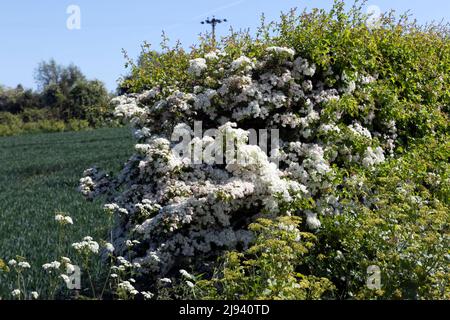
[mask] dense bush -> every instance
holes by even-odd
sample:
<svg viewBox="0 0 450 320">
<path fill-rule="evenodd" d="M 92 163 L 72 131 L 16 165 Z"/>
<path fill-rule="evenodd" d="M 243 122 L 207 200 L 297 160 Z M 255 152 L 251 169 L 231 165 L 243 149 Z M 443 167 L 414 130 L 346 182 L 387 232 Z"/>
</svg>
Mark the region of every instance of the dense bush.
<svg viewBox="0 0 450 320">
<path fill-rule="evenodd" d="M 331 11 L 315 10 L 298 14 L 294 11 L 284 15 L 278 23 L 262 24 L 255 39 L 245 33 L 232 33 L 213 49 L 208 38 L 189 53 L 175 47 L 157 55 L 145 45 L 139 65 L 132 65 L 132 72 L 122 85 L 130 94 L 115 99 L 117 116 L 133 124 L 137 141 L 136 150 L 118 177 L 111 177 L 95 168 L 86 171 L 81 181 L 81 192 L 90 199 L 107 192 L 110 202 L 104 207 L 107 212 L 116 214 L 117 222 L 113 240 L 117 255 L 127 255 L 138 280 L 135 286 L 141 290 L 158 290 L 157 282 L 164 277 L 179 279 L 178 269 L 187 268 L 205 277 L 198 285 L 205 297 L 248 298 L 317 298 L 321 297 L 352 298 L 447 298 L 450 290 L 448 282 L 449 168 L 448 116 L 450 75 L 450 43 L 447 28 L 437 25 L 419 26 L 404 16 L 396 20 L 394 13 L 386 14 L 374 25 L 369 25 L 358 3 L 349 11 L 345 11 L 343 2 L 337 0 Z M 193 163 L 186 153 L 178 158 L 173 152 L 179 141 L 172 141 L 172 133 L 189 136 L 195 120 L 202 121 L 203 129 L 218 128 L 213 137 L 196 137 L 190 147 L 204 146 L 214 151 L 223 146 L 222 136 L 232 135 L 247 162 L 232 158 L 224 165 L 211 162 Z M 311 231 L 317 238 L 317 244 L 306 253 L 300 236 L 295 247 L 284 239 L 290 232 L 280 234 L 267 220 L 249 226 L 261 217 L 273 219 L 278 216 L 301 216 L 304 221 L 297 232 Z M 248 144 L 248 129 L 279 129 L 280 146 L 267 156 L 260 147 Z M 366 286 L 368 266 L 381 268 L 381 288 L 373 291 Z M 223 252 L 227 262 L 220 268 L 217 259 Z M 284 254 L 286 265 L 281 273 L 279 262 Z M 271 248 L 278 248 L 280 256 L 274 255 Z M 278 279 L 282 287 L 272 285 Z"/>
<path fill-rule="evenodd" d="M 21 134 L 29 134 L 41 132 L 45 132 L 49 133 L 52 132 L 75 131 L 85 130 L 91 128 L 90 124 L 87 120 L 71 119 L 67 122 L 60 120 L 46 117 L 47 113 L 43 110 L 37 109 L 26 109 L 24 113 L 19 115 L 15 115 L 8 112 L 0 112 L 0 136 L 9 136 Z M 113 122 L 112 125 L 116 125 Z"/>
<path fill-rule="evenodd" d="M 200 297 L 208 299 L 295 299 L 301 300 L 306 299 L 319 299 L 323 297 L 330 297 L 335 288 L 327 278 L 318 278 L 310 275 L 306 276 L 296 271 L 304 262 L 304 257 L 315 244 L 316 238 L 313 234 L 299 231 L 298 227 L 300 220 L 296 217 L 282 217 L 274 220 L 260 219 L 255 223 L 250 225 L 249 229 L 254 231 L 257 235 L 252 246 L 243 253 L 233 251 L 225 254 L 223 258 L 223 266 L 218 270 L 218 274 L 214 275 L 211 280 L 200 280 L 195 283 L 195 289 Z"/>
<path fill-rule="evenodd" d="M 21 112 L 26 109 L 33 108 L 38 108 L 40 105 L 40 99 L 39 94 L 29 89 L 26 90 L 20 85 L 13 89 L 5 88 L 0 85 L 0 112 L 8 112 L 16 114 Z"/>
</svg>

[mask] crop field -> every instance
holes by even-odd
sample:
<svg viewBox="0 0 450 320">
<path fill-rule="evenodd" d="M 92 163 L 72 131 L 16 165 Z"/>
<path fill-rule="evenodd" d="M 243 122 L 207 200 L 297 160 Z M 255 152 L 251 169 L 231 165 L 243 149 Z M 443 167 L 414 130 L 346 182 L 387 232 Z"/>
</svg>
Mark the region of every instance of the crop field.
<svg viewBox="0 0 450 320">
<path fill-rule="evenodd" d="M 132 138 L 129 128 L 116 128 L 89 131 L 30 135 L 0 138 L 0 258 L 7 259 L 13 258 L 17 255 L 25 257 L 33 267 L 30 271 L 34 273 L 33 282 L 26 285 L 32 290 L 46 287 L 46 279 L 39 266 L 57 258 L 58 230 L 54 220 L 55 212 L 66 212 L 73 218 L 74 224 L 64 236 L 66 240 L 60 255 L 67 253 L 69 249 L 69 244 L 85 236 L 100 237 L 104 235 L 105 217 L 99 201 L 87 202 L 77 190 L 78 183 L 83 171 L 93 165 L 97 165 L 112 171 L 117 171 L 130 154 L 132 147 Z M 11 288 L 0 277 L 0 295 Z"/>
</svg>

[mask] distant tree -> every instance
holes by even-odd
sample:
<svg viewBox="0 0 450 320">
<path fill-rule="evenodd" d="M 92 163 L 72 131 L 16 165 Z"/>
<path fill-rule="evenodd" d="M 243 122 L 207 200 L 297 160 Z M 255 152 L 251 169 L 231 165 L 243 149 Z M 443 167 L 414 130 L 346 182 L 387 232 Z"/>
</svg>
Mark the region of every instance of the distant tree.
<svg viewBox="0 0 450 320">
<path fill-rule="evenodd" d="M 39 89 L 37 92 L 30 89 L 26 89 L 20 84 L 15 88 L 8 88 L 0 85 L 0 112 L 5 112 L 8 117 L 4 116 L 3 122 L 17 115 L 25 122 L 33 122 L 46 119 L 58 119 L 68 122 L 73 119 L 86 120 L 90 125 L 95 126 L 103 123 L 108 113 L 109 99 L 109 95 L 103 83 L 97 80 L 87 80 L 80 68 L 72 64 L 65 66 L 57 64 L 55 60 L 52 59 L 48 61 L 42 61 L 36 69 L 34 76 Z"/>
<path fill-rule="evenodd" d="M 55 59 L 52 59 L 47 62 L 45 61 L 40 62 L 37 68 L 36 68 L 34 77 L 39 89 L 44 90 L 48 86 L 52 84 L 57 84 L 60 82 L 60 78 L 62 71 L 62 67 L 56 63 Z"/>
<path fill-rule="evenodd" d="M 61 118 L 64 112 L 63 111 L 65 107 L 67 99 L 59 85 L 55 83 L 51 83 L 45 87 L 41 94 L 43 106 L 46 108 L 51 109 L 53 114 L 57 117 Z"/>
<path fill-rule="evenodd" d="M 72 64 L 66 67 L 58 64 L 56 62 L 53 58 L 48 61 L 42 61 L 38 66 L 35 71 L 35 80 L 37 84 L 39 89 L 43 91 L 47 86 L 52 85 L 58 85 L 61 89 L 67 93 L 77 81 L 82 81 L 86 80 L 86 78 L 78 67 Z"/>
<path fill-rule="evenodd" d="M 65 116 L 71 118 L 83 119 L 88 120 L 91 125 L 96 125 L 98 121 L 100 121 L 107 111 L 107 109 L 109 102 L 109 95 L 103 83 L 97 80 L 91 81 L 78 81 L 71 89 L 68 96 L 68 100 L 70 103 L 70 108 L 67 108 Z"/>
<path fill-rule="evenodd" d="M 10 88 L 0 87 L 0 111 L 4 111 L 9 112 L 15 114 L 22 112 L 25 108 L 39 108 L 41 103 L 39 94 L 35 93 L 30 89 L 24 89 L 22 85 L 19 84 L 16 88 Z"/>
<path fill-rule="evenodd" d="M 89 120 L 92 125 L 95 118 L 106 108 L 108 100 L 108 94 L 103 84 L 98 80 L 88 81 L 80 69 L 80 68 L 72 64 L 67 66 L 63 66 L 56 63 L 54 59 L 40 63 L 35 72 L 35 80 L 42 93 L 42 102 L 48 108 L 59 118 L 65 120 L 73 118 Z"/>
</svg>

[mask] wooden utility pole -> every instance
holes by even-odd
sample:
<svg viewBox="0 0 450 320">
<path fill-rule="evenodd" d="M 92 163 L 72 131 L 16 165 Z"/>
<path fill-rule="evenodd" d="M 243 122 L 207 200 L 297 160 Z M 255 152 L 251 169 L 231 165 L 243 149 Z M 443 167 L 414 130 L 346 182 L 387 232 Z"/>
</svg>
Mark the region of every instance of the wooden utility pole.
<svg viewBox="0 0 450 320">
<path fill-rule="evenodd" d="M 212 27 L 212 43 L 214 47 L 216 43 L 216 25 L 225 22 L 227 22 L 227 19 L 216 19 L 213 15 L 213 19 L 207 18 L 207 20 L 201 22 L 201 24 L 210 24 Z"/>
</svg>

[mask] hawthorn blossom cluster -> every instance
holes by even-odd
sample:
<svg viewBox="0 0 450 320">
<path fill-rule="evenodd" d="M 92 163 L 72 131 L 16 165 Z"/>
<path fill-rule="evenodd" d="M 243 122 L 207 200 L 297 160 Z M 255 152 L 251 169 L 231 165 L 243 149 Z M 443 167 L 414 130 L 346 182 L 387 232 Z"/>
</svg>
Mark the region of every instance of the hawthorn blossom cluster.
<svg viewBox="0 0 450 320">
<path fill-rule="evenodd" d="M 247 229 L 248 224 L 260 216 L 288 214 L 304 216 L 305 226 L 313 231 L 321 227 L 320 216 L 341 214 L 342 206 L 335 191 L 336 170 L 349 164 L 370 168 L 382 162 L 395 145 L 396 133 L 395 123 L 378 119 L 377 132 L 373 123 L 377 116 L 370 106 L 359 106 L 367 116 L 358 120 L 344 117 L 343 111 L 327 107 L 358 90 L 365 91 L 377 77 L 367 74 L 336 74 L 332 67 L 324 70 L 299 55 L 291 48 L 269 47 L 260 58 L 250 58 L 244 55 L 236 57 L 221 51 L 213 51 L 190 61 L 188 71 L 189 83 L 179 87 L 156 87 L 143 93 L 126 95 L 114 99 L 116 116 L 132 123 L 137 141 L 134 153 L 117 177 L 111 177 L 96 168 L 86 170 L 80 182 L 80 190 L 88 199 L 107 193 L 110 202 L 105 207 L 105 212 L 117 214 L 118 220 L 113 237 L 115 254 L 128 256 L 141 274 L 160 277 L 173 272 L 181 264 L 191 265 L 215 256 L 222 250 L 248 246 L 254 237 Z M 194 121 L 201 121 L 216 132 L 215 136 L 194 137 L 189 147 L 199 146 L 216 151 L 224 142 L 220 137 L 231 135 L 236 142 L 236 147 L 247 161 L 238 161 L 229 154 L 225 163 L 210 161 L 195 163 L 173 152 L 178 142 L 171 139 L 174 132 L 184 131 L 189 136 Z M 257 146 L 248 143 L 248 129 L 280 129 L 278 145 L 268 153 Z M 132 294 L 134 289 L 124 282 L 120 288 Z M 306 207 L 307 200 L 312 200 L 314 206 Z"/>
</svg>

